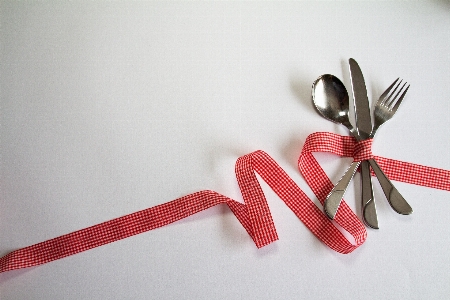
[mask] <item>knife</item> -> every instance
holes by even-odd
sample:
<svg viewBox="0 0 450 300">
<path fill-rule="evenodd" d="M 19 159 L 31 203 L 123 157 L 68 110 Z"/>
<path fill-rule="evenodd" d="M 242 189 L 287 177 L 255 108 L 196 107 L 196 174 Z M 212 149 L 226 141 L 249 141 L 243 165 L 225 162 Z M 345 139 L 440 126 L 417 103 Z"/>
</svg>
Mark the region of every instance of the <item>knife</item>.
<svg viewBox="0 0 450 300">
<path fill-rule="evenodd" d="M 358 63 L 353 58 L 349 58 L 349 63 L 351 83 L 354 101 L 356 128 L 360 138 L 364 140 L 369 138 L 372 131 L 372 125 L 369 104 L 364 78 Z M 369 165 L 369 161 L 362 161 L 360 169 L 361 173 L 362 191 L 362 214 L 365 224 L 371 228 L 378 229 L 378 224 L 376 207 L 373 195 L 373 191 Z"/>
</svg>

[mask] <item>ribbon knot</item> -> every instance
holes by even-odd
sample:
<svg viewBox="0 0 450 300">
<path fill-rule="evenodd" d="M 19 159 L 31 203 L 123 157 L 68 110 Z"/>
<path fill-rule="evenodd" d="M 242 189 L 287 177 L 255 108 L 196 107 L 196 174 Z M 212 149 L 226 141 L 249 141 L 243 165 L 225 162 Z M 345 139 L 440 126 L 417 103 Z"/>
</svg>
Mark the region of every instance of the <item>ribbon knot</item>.
<svg viewBox="0 0 450 300">
<path fill-rule="evenodd" d="M 360 161 L 367 160 L 373 158 L 373 155 L 371 150 L 373 139 L 366 139 L 368 140 L 358 141 L 356 144 L 353 151 L 353 155 L 354 161 Z"/>
</svg>

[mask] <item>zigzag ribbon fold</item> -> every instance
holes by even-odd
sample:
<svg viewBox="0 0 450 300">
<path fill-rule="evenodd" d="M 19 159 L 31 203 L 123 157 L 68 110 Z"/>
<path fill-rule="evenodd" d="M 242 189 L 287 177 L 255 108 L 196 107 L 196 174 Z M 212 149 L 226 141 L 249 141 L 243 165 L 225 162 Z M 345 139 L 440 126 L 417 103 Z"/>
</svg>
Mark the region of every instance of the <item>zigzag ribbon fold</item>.
<svg viewBox="0 0 450 300">
<path fill-rule="evenodd" d="M 17 269 L 40 265 L 167 225 L 219 204 L 227 204 L 259 249 L 279 239 L 266 199 L 256 177 L 255 172 L 265 181 L 315 236 L 332 249 L 343 254 L 350 253 L 363 244 L 367 236 L 366 228 L 346 203 L 342 201 L 333 223 L 306 195 L 278 164 L 265 152 L 259 150 L 238 158 L 235 169 L 236 177 L 244 200 L 244 204 L 213 191 L 207 190 L 201 191 L 140 211 L 23 248 L 11 252 L 0 259 L 0 273 Z M 313 152 L 328 152 L 358 160 L 374 157 L 390 179 L 428 187 L 450 191 L 450 171 L 408 163 L 372 155 L 371 150 L 371 141 L 357 142 L 351 137 L 321 132 L 310 134 L 306 140 L 298 161 L 299 170 L 314 193 L 322 204 L 334 185 L 313 156 Z M 354 243 L 350 242 L 337 226 L 353 235 Z"/>
</svg>

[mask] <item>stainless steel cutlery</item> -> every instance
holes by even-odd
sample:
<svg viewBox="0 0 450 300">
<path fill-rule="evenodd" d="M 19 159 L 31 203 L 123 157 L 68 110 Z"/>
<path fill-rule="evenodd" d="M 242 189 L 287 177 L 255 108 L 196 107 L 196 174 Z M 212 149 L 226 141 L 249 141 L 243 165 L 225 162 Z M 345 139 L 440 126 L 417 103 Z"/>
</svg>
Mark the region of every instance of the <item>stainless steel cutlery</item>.
<svg viewBox="0 0 450 300">
<path fill-rule="evenodd" d="M 369 101 L 367 97 L 367 92 L 363 75 L 359 66 L 355 60 L 351 58 L 349 62 L 350 75 L 353 95 L 356 126 L 358 134 L 361 140 L 369 139 L 372 131 L 372 124 L 369 105 Z M 370 172 L 370 167 L 368 161 L 362 161 L 360 166 L 361 178 L 361 188 L 362 210 L 363 219 L 367 226 L 378 229 L 378 221 L 375 203 L 373 197 L 373 191 Z"/>
<path fill-rule="evenodd" d="M 329 120 L 346 126 L 354 137 L 359 141 L 373 138 L 378 128 L 395 114 L 409 87 L 396 80 L 380 97 L 375 106 L 374 113 L 374 124 L 372 128 L 368 98 L 363 76 L 358 64 L 354 59 L 349 59 L 352 89 L 354 98 L 356 129 L 349 121 L 349 98 L 346 88 L 340 80 L 332 75 L 322 75 L 313 83 L 312 97 L 316 108 L 321 115 Z M 399 214 L 412 214 L 412 209 L 380 168 L 374 158 L 367 161 L 353 162 L 325 200 L 324 208 L 326 213 L 332 220 L 337 212 L 344 194 L 359 165 L 361 164 L 362 192 L 362 214 L 365 224 L 373 228 L 378 228 L 378 221 L 372 189 L 369 164 L 375 173 L 386 197 L 391 206 Z"/>
</svg>

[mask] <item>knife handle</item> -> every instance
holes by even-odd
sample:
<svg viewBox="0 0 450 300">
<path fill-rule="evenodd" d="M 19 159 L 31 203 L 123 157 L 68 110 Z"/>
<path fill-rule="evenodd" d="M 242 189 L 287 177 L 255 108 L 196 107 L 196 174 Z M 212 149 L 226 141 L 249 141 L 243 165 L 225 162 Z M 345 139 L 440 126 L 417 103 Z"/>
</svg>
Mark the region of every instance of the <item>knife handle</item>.
<svg viewBox="0 0 450 300">
<path fill-rule="evenodd" d="M 413 211 L 411 207 L 403 197 L 400 193 L 386 176 L 377 163 L 374 159 L 370 159 L 369 162 L 376 175 L 386 197 L 390 205 L 396 212 L 400 214 L 407 215 L 411 214 Z"/>
<path fill-rule="evenodd" d="M 326 213 L 330 219 L 334 219 L 344 194 L 360 163 L 361 162 L 353 162 L 350 166 L 346 171 L 339 181 L 333 188 L 331 192 L 330 192 L 325 200 L 324 205 L 325 214 Z"/>
<path fill-rule="evenodd" d="M 361 174 L 361 181 L 362 191 L 361 195 L 362 199 L 362 213 L 363 219 L 365 224 L 371 228 L 378 229 L 378 224 L 376 207 L 373 195 L 372 183 L 371 179 L 370 170 L 370 166 L 368 161 L 362 161 L 360 170 Z"/>
</svg>

